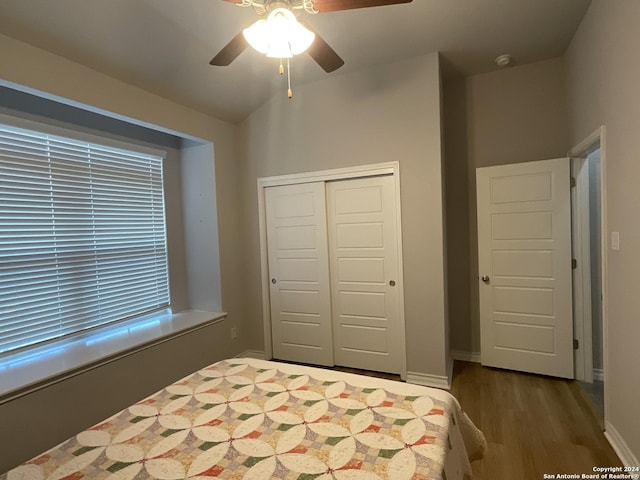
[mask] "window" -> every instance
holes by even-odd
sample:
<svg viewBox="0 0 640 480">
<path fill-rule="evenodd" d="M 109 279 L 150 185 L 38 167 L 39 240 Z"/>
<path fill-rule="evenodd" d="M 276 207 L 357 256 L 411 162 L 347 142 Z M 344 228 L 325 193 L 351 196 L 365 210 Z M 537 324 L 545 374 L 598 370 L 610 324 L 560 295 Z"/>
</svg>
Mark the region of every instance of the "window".
<svg viewBox="0 0 640 480">
<path fill-rule="evenodd" d="M 122 148 L 109 141 L 99 142 L 79 140 L 79 135 L 69 133 L 69 137 L 48 133 L 50 129 L 29 129 L 0 123 L 0 356 L 42 343 L 165 309 L 169 306 L 169 293 L 163 183 L 162 157 L 135 146 Z"/>
</svg>

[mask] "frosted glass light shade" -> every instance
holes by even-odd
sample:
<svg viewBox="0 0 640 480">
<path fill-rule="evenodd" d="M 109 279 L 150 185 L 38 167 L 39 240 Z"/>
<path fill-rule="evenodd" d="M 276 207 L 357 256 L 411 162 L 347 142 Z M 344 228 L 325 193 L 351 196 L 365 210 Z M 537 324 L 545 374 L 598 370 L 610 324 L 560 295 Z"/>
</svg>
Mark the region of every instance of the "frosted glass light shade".
<svg viewBox="0 0 640 480">
<path fill-rule="evenodd" d="M 306 51 L 312 44 L 315 38 L 315 34 L 296 21 L 295 24 L 291 25 L 289 40 L 290 49 L 293 55 L 297 55 Z"/>
<path fill-rule="evenodd" d="M 250 46 L 260 53 L 265 54 L 267 53 L 269 45 L 269 41 L 267 33 L 267 24 L 266 20 L 262 19 L 257 21 L 249 27 L 243 30 L 243 35 Z"/>
<path fill-rule="evenodd" d="M 315 38 L 315 34 L 306 28 L 298 22 L 292 12 L 284 8 L 277 8 L 270 13 L 266 20 L 262 19 L 243 30 L 243 34 L 248 43 L 257 51 L 269 57 L 278 58 L 290 58 L 307 50 Z"/>
</svg>

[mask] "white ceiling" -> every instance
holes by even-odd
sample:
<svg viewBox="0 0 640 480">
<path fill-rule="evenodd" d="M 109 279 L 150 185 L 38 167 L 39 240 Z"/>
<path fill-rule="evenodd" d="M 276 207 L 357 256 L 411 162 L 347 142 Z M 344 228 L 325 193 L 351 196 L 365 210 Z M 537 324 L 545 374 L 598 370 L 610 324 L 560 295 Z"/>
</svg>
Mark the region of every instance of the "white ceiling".
<svg viewBox="0 0 640 480">
<path fill-rule="evenodd" d="M 257 18 L 252 8 L 244 8 L 219 0 L 0 0 L 0 32 L 70 59 L 193 108 L 232 122 L 239 122 L 274 94 L 285 94 L 283 80 L 277 73 L 277 64 L 249 49 L 228 67 L 212 67 L 207 63 L 231 38 Z M 447 72 L 471 75 L 496 69 L 493 59 L 499 54 L 510 53 L 521 64 L 552 58 L 563 54 L 592 0 L 416 0 L 408 4 L 303 16 L 346 62 L 344 67 L 328 75 L 306 55 L 294 58 L 292 65 L 292 82 L 299 85 L 380 63 L 437 51 L 442 53 Z"/>
</svg>

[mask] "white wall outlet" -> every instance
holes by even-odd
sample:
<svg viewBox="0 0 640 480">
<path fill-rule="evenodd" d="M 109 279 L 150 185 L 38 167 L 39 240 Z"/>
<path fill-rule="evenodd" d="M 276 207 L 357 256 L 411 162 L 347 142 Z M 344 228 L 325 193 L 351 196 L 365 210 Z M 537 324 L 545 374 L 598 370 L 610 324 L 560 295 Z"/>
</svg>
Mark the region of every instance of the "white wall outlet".
<svg viewBox="0 0 640 480">
<path fill-rule="evenodd" d="M 619 251 L 620 249 L 620 236 L 619 232 L 611 232 L 611 249 L 614 251 Z"/>
<path fill-rule="evenodd" d="M 237 336 L 237 331 L 236 327 L 231 327 L 230 331 L 231 335 L 231 339 L 235 339 Z"/>
</svg>

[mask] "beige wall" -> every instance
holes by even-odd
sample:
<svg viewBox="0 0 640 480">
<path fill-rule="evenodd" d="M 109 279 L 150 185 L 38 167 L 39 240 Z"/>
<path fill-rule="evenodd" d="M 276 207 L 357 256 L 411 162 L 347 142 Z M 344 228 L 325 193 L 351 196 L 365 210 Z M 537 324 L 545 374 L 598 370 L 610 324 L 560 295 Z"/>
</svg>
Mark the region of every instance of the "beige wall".
<svg viewBox="0 0 640 480">
<path fill-rule="evenodd" d="M 470 291 L 471 287 L 470 276 L 469 207 L 469 191 L 467 143 L 467 116 L 466 83 L 464 79 L 445 82 L 443 88 L 443 116 L 445 172 L 447 260 L 448 268 L 448 281 L 450 344 L 452 350 L 468 352 L 477 351 L 473 347 L 477 328 L 473 331 L 470 320 Z"/>
<path fill-rule="evenodd" d="M 608 227 L 607 236 L 612 231 L 620 232 L 621 251 L 607 251 L 608 278 L 605 288 L 608 296 L 605 335 L 608 347 L 605 353 L 605 386 L 606 430 L 611 433 L 615 430 L 624 440 L 638 461 L 640 454 L 640 324 L 639 316 L 640 308 L 640 222 L 638 218 L 640 167 L 640 58 L 638 54 L 640 3 L 635 0 L 623 0 L 612 2 L 593 2 L 567 51 L 566 58 L 572 144 L 577 144 L 602 125 L 606 125 L 606 150 L 605 167 L 607 204 L 604 213 L 607 217 Z"/>
<path fill-rule="evenodd" d="M 258 224 L 256 179 L 261 177 L 392 161 L 400 161 L 408 371 L 442 376 L 446 374 L 445 320 L 441 159 L 439 66 L 437 53 L 343 75 L 334 75 L 323 81 L 295 88 L 293 100 L 288 100 L 284 90 L 251 115 L 241 126 L 241 139 L 243 163 L 242 186 L 243 191 L 246 247 L 245 296 L 248 302 L 248 314 L 252 327 L 251 348 L 263 350 Z"/>
<path fill-rule="evenodd" d="M 477 235 L 475 169 L 479 167 L 563 157 L 569 149 L 568 122 L 563 59 L 559 58 L 446 82 L 444 89 L 445 109 L 444 113 L 447 203 L 450 319 L 452 350 L 476 353 L 480 352 L 480 335 L 477 281 Z"/>
<path fill-rule="evenodd" d="M 233 322 L 241 322 L 243 318 L 243 283 L 240 275 L 242 260 L 236 211 L 241 199 L 234 183 L 219 182 L 216 192 L 219 230 L 225 233 L 220 239 L 220 263 L 222 290 L 222 306 L 231 315 L 228 320 L 152 347 L 15 399 L 0 399 L 0 443 L 2 450 L 0 457 L 0 473 L 98 421 L 184 375 L 219 359 L 231 357 L 247 348 L 243 338 L 230 342 L 229 329 Z M 190 138 L 197 138 L 214 143 L 216 177 L 237 183 L 236 151 L 236 127 L 154 95 L 42 50 L 0 35 L 0 82 L 16 84 L 82 107 L 90 106 L 92 110 L 113 117 L 130 121 Z M 179 183 L 177 164 L 173 162 L 167 172 L 173 183 Z M 179 206 L 172 204 L 168 206 L 170 216 L 180 217 Z M 173 244 L 184 244 L 179 236 L 186 233 L 171 231 Z M 183 271 L 177 277 L 184 279 L 189 274 Z"/>
<path fill-rule="evenodd" d="M 21 85 L 109 113 L 146 123 L 155 128 L 163 128 L 189 136 L 218 142 L 226 151 L 227 141 L 232 142 L 232 125 L 188 108 L 103 74 L 77 63 L 4 35 L 0 35 L 0 79 Z"/>
</svg>

